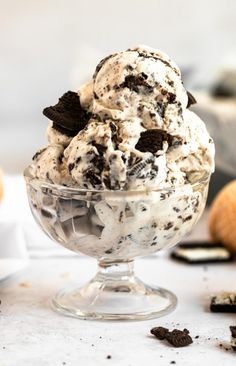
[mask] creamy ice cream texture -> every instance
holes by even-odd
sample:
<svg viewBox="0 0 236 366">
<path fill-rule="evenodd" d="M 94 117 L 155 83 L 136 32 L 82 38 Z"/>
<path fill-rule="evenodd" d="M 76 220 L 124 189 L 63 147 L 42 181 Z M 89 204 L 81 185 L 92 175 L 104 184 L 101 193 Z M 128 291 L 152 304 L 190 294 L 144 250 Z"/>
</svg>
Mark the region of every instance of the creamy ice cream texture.
<svg viewBox="0 0 236 366">
<path fill-rule="evenodd" d="M 179 68 L 167 55 L 160 51 L 144 46 L 139 46 L 107 56 L 97 66 L 92 80 L 75 92 L 70 91 L 64 94 L 56 105 L 44 109 L 44 115 L 51 120 L 47 129 L 48 146 L 34 155 L 33 173 L 36 178 L 63 185 L 81 188 L 119 190 L 133 190 L 147 188 L 162 188 L 192 183 L 207 172 L 211 173 L 214 169 L 214 145 L 202 120 L 195 114 L 189 110 L 189 106 L 195 101 L 192 95 L 186 91 L 183 85 Z"/>
</svg>

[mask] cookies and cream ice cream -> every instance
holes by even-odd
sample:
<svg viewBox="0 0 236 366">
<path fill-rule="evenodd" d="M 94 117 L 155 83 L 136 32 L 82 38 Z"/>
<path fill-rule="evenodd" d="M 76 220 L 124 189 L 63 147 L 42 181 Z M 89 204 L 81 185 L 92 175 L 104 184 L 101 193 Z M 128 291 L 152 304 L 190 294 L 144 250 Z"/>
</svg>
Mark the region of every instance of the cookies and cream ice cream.
<svg viewBox="0 0 236 366">
<path fill-rule="evenodd" d="M 50 120 L 47 132 L 48 146 L 35 154 L 33 163 L 26 175 L 31 208 L 37 220 L 50 236 L 68 248 L 105 260 L 128 260 L 141 255 L 146 255 L 175 244 L 189 231 L 200 216 L 205 205 L 210 174 L 214 169 L 214 144 L 206 129 L 205 125 L 199 117 L 188 109 L 195 102 L 194 97 L 186 91 L 183 85 L 179 68 L 162 52 L 143 46 L 139 46 L 107 57 L 100 62 L 95 71 L 92 80 L 75 92 L 70 91 L 64 94 L 56 105 L 44 109 L 44 113 Z"/>
<path fill-rule="evenodd" d="M 45 108 L 44 113 L 51 121 L 48 128 L 48 147 L 38 152 L 34 158 L 34 177 L 54 183 L 81 188 L 119 190 L 133 190 L 147 188 L 158 188 L 181 185 L 193 181 L 206 172 L 212 172 L 214 168 L 214 143 L 208 134 L 204 123 L 192 112 L 187 108 L 195 99 L 184 89 L 179 68 L 167 55 L 159 51 L 143 46 L 139 46 L 109 56 L 102 60 L 96 68 L 92 80 L 75 92 L 68 92 L 60 98 L 58 104 L 52 107 Z"/>
</svg>

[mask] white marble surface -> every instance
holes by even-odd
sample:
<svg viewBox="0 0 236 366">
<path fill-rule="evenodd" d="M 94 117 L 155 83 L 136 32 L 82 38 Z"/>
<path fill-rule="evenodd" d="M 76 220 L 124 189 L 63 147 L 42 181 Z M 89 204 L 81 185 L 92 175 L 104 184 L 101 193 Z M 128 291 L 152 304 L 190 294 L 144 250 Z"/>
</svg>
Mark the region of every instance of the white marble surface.
<svg viewBox="0 0 236 366">
<path fill-rule="evenodd" d="M 68 258 L 32 259 L 29 267 L 18 278 L 2 287 L 0 291 L 1 304 L 0 309 L 1 338 L 0 347 L 0 366 L 40 366 L 117 365 L 127 366 L 150 365 L 167 365 L 174 361 L 176 365 L 189 366 L 212 364 L 216 365 L 233 365 L 235 361 L 235 354 L 231 351 L 226 351 L 218 345 L 222 342 L 226 348 L 230 339 L 229 325 L 236 323 L 235 314 L 213 314 L 208 312 L 209 294 L 219 290 L 236 290 L 235 275 L 235 264 L 213 265 L 207 267 L 201 266 L 189 266 L 172 261 L 167 257 L 161 256 L 138 260 L 136 266 L 137 272 L 145 281 L 166 287 L 176 293 L 179 301 L 177 309 L 171 314 L 160 319 L 138 322 L 109 322 L 85 321 L 65 317 L 54 312 L 50 307 L 50 299 L 58 289 L 70 283 L 85 283 L 95 272 L 96 268 L 95 261 L 86 257 Z M 180 349 L 175 349 L 149 335 L 150 328 L 159 325 L 182 328 L 187 327 L 193 337 L 199 335 L 199 339 L 194 339 L 194 343 L 188 347 Z M 107 355 L 111 355 L 112 359 L 106 359 Z"/>
</svg>

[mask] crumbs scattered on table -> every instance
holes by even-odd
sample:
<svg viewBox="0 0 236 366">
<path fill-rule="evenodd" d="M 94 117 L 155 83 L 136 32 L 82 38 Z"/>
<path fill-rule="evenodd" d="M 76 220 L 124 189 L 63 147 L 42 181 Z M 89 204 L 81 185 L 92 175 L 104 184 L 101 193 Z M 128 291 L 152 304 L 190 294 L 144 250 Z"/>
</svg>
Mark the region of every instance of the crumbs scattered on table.
<svg viewBox="0 0 236 366">
<path fill-rule="evenodd" d="M 107 359 L 111 359 L 113 357 L 111 355 L 107 355 L 106 357 Z"/>
</svg>

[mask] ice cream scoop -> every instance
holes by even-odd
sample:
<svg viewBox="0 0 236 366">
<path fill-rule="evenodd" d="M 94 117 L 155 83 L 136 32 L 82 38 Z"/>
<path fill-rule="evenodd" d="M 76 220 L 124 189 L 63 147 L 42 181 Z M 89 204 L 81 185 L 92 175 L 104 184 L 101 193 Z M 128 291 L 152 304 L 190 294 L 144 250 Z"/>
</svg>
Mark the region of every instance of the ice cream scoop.
<svg viewBox="0 0 236 366">
<path fill-rule="evenodd" d="M 79 88 L 77 93 L 69 91 L 62 96 L 56 105 L 44 109 L 44 113 L 51 121 L 48 128 L 48 147 L 37 153 L 34 159 L 34 174 L 38 178 L 59 184 L 89 189 L 132 190 L 157 187 L 161 188 L 190 183 L 207 173 L 214 171 L 214 144 L 207 131 L 204 123 L 192 112 L 187 108 L 196 101 L 193 96 L 184 89 L 179 68 L 167 55 L 160 51 L 144 46 L 138 46 L 111 55 L 102 60 L 97 66 L 91 81 Z"/>
<path fill-rule="evenodd" d="M 53 301 L 54 307 L 66 314 L 84 318 L 113 319 L 144 319 L 165 314 L 173 309 L 176 303 L 175 296 L 165 290 L 148 286 L 134 276 L 130 263 L 135 257 L 151 254 L 175 244 L 190 231 L 201 215 L 205 206 L 210 176 L 214 168 L 214 145 L 203 122 L 188 108 L 196 99 L 184 89 L 179 68 L 162 52 L 143 46 L 139 46 L 108 56 L 99 63 L 91 81 L 79 88 L 77 93 L 71 91 L 64 94 L 56 105 L 45 109 L 44 114 L 51 120 L 47 132 L 49 145 L 35 155 L 33 165 L 26 169 L 24 173 L 31 210 L 37 221 L 50 237 L 74 252 L 80 252 L 98 259 L 102 269 L 95 278 L 80 290 L 61 292 Z"/>
</svg>

